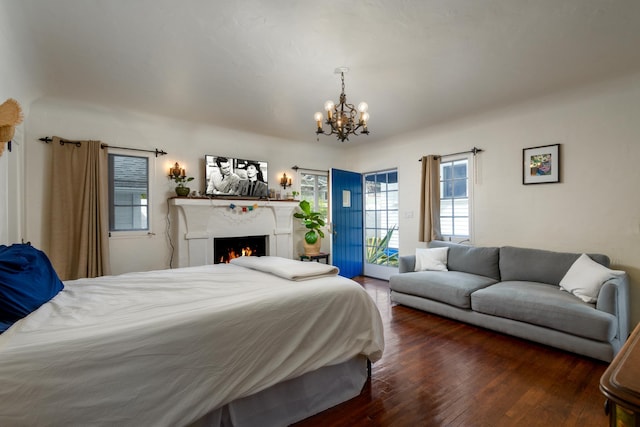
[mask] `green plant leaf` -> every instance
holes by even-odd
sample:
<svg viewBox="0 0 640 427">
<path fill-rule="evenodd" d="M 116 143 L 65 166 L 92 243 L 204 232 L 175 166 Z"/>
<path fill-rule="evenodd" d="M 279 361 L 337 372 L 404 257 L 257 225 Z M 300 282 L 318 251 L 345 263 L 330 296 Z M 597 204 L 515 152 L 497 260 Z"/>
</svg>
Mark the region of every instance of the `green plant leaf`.
<svg viewBox="0 0 640 427">
<path fill-rule="evenodd" d="M 305 235 L 305 240 L 308 244 L 312 244 L 316 243 L 318 239 L 318 235 L 315 231 L 311 230 L 312 231 L 308 231 Z"/>
<path fill-rule="evenodd" d="M 312 215 L 311 214 L 311 207 L 309 202 L 305 200 L 302 200 L 299 204 L 299 206 L 306 216 Z"/>
<path fill-rule="evenodd" d="M 395 224 L 392 228 L 388 229 L 384 237 L 381 238 L 375 237 L 367 239 L 367 246 L 366 251 L 367 263 L 382 265 L 397 265 L 398 260 L 397 253 L 389 256 L 387 252 L 389 243 L 394 231 L 398 228 Z"/>
</svg>

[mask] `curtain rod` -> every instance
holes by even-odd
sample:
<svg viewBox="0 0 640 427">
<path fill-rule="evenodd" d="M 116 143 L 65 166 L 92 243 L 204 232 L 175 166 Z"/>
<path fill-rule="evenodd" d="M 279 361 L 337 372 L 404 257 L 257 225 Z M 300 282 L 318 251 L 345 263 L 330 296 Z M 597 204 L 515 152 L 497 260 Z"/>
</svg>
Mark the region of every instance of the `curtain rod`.
<svg viewBox="0 0 640 427">
<path fill-rule="evenodd" d="M 105 143 L 101 143 L 101 148 L 103 149 L 108 148 L 112 148 L 125 150 L 129 150 L 143 152 L 155 153 L 156 157 L 169 154 L 163 150 L 156 149 L 154 150 L 149 150 L 134 148 L 127 147 L 111 146 Z M 68 143 L 76 145 L 78 148 L 81 144 L 81 141 L 75 141 L 63 139 L 60 139 L 60 144 L 63 145 Z M 39 140 L 48 143 L 53 141 L 53 139 L 47 136 L 48 137 L 39 138 Z"/>
<path fill-rule="evenodd" d="M 460 154 L 473 153 L 474 157 L 477 153 L 483 152 L 485 150 L 474 147 L 471 150 L 454 153 L 447 154 L 443 155 L 438 155 L 434 157 L 438 158 L 456 155 Z M 422 161 L 422 159 L 419 159 L 419 161 Z"/>
<path fill-rule="evenodd" d="M 328 173 L 330 171 L 326 170 L 314 169 L 302 167 L 300 167 L 296 165 L 295 165 L 290 168 L 296 171 L 298 171 L 298 169 L 301 169 L 311 171 L 324 172 Z"/>
</svg>

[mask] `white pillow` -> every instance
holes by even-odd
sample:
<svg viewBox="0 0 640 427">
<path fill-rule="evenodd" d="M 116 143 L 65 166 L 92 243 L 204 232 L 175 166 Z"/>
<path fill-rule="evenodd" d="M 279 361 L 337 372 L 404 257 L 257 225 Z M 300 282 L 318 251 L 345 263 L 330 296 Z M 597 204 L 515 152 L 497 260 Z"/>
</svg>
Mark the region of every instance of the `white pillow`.
<svg viewBox="0 0 640 427">
<path fill-rule="evenodd" d="M 414 271 L 423 271 L 427 270 L 444 271 L 448 271 L 447 266 L 448 246 L 443 248 L 416 248 L 416 259 Z"/>
<path fill-rule="evenodd" d="M 574 263 L 564 276 L 560 283 L 560 288 L 576 296 L 585 302 L 589 303 L 593 303 L 597 302 L 597 298 L 601 287 L 606 281 L 616 276 L 625 275 L 624 271 L 613 270 L 609 269 L 594 261 L 587 254 L 582 254 Z"/>
</svg>

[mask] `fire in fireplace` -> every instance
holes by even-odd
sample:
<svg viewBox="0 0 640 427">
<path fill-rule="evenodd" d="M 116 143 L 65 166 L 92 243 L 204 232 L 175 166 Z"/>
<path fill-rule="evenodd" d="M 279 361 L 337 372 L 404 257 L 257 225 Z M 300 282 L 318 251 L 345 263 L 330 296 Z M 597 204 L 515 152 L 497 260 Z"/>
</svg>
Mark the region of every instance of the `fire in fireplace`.
<svg viewBox="0 0 640 427">
<path fill-rule="evenodd" d="M 214 264 L 225 263 L 229 263 L 231 259 L 243 256 L 262 256 L 266 255 L 267 242 L 268 236 L 264 235 L 259 236 L 253 236 L 218 238 L 214 239 Z"/>
</svg>

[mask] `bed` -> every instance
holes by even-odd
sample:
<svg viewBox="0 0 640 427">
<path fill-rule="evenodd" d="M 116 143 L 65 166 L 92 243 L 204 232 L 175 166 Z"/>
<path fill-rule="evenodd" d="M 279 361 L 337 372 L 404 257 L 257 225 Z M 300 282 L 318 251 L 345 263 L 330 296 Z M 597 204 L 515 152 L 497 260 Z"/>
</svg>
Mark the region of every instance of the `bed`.
<svg viewBox="0 0 640 427">
<path fill-rule="evenodd" d="M 380 359 L 384 346 L 381 318 L 375 304 L 359 284 L 337 275 L 334 267 L 274 257 L 242 257 L 225 264 L 126 274 L 65 282 L 62 291 L 0 334 L 0 426 L 26 425 L 69 426 L 78 425 L 159 426 L 288 425 L 358 395 L 367 379 L 368 365 Z"/>
</svg>

